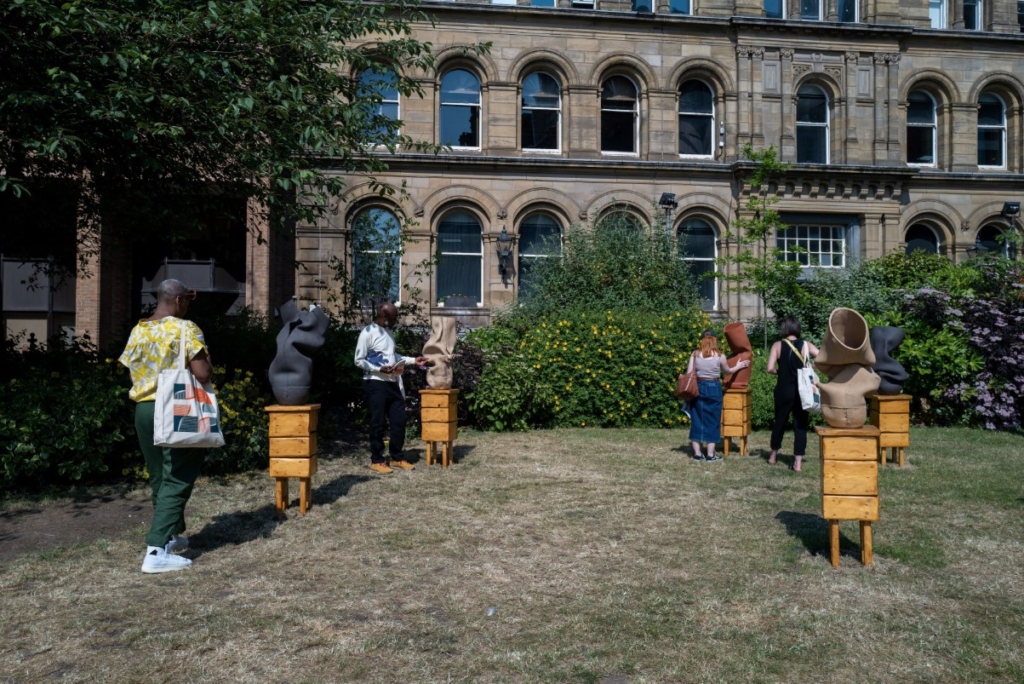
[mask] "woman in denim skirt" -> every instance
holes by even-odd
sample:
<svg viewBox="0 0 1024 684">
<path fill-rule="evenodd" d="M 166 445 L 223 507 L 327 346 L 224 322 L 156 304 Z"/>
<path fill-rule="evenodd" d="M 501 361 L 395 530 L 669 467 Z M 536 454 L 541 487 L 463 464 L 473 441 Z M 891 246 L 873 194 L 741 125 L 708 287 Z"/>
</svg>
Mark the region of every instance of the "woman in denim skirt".
<svg viewBox="0 0 1024 684">
<path fill-rule="evenodd" d="M 691 354 L 687 370 L 687 374 L 696 370 L 698 382 L 699 395 L 691 404 L 689 410 L 691 421 L 690 439 L 695 459 L 699 461 L 715 462 L 723 459 L 715 454 L 716 443 L 721 439 L 720 431 L 723 397 L 721 382 L 721 372 L 733 373 L 749 366 L 751 362 L 747 360 L 737 362 L 735 366 L 729 367 L 726 357 L 719 352 L 716 332 L 708 328 L 702 334 L 698 350 Z M 701 443 L 706 444 L 706 457 L 702 452 Z"/>
</svg>

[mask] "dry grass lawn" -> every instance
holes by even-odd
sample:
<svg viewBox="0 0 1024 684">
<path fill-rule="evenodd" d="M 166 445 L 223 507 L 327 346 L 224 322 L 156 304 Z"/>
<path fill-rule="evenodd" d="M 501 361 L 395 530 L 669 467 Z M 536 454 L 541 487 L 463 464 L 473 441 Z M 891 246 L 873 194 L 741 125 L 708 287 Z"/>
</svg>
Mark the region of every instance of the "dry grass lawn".
<svg viewBox="0 0 1024 684">
<path fill-rule="evenodd" d="M 838 570 L 828 564 L 815 437 L 802 475 L 766 463 L 767 434 L 753 435 L 752 456 L 703 465 L 686 458 L 683 431 L 580 429 L 505 435 L 464 432 L 458 442 L 458 464 L 379 477 L 367 469 L 367 451 L 337 449 L 320 463 L 312 511 L 272 520 L 273 481 L 262 475 L 199 481 L 188 510 L 195 563 L 188 571 L 152 576 L 140 574 L 143 531 L 17 558 L 0 569 L 0 682 L 601 682 L 605 684 L 691 682 L 1024 682 L 1024 437 L 963 430 L 914 430 L 906 469 L 887 468 L 880 476 L 882 520 L 875 525 L 875 567 L 860 565 L 856 523 L 842 523 L 844 556 Z"/>
</svg>

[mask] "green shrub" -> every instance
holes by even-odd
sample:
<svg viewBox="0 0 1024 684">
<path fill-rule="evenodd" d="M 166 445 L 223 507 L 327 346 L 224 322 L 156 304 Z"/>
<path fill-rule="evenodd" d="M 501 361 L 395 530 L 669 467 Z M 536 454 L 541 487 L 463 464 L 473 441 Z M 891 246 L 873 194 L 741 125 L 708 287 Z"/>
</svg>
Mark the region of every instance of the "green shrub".
<svg viewBox="0 0 1024 684">
<path fill-rule="evenodd" d="M 208 450 L 203 467 L 204 474 L 213 475 L 257 469 L 266 469 L 269 465 L 268 419 L 264 407 L 276 402 L 258 386 L 252 372 L 218 367 L 214 369 L 214 384 L 221 414 L 221 427 L 225 437 L 225 447 Z"/>
<path fill-rule="evenodd" d="M 550 391 L 552 421 L 555 426 L 602 426 L 611 427 L 644 426 L 673 427 L 685 422 L 673 395 L 676 377 L 685 370 L 690 352 L 695 349 L 700 333 L 710 322 L 706 313 L 692 309 L 663 315 L 626 311 L 597 313 L 577 311 L 543 319 L 521 339 L 519 350 L 526 367 L 507 371 L 512 378 L 528 381 L 543 398 Z M 515 418 L 510 415 L 507 422 L 511 424 Z"/>
</svg>

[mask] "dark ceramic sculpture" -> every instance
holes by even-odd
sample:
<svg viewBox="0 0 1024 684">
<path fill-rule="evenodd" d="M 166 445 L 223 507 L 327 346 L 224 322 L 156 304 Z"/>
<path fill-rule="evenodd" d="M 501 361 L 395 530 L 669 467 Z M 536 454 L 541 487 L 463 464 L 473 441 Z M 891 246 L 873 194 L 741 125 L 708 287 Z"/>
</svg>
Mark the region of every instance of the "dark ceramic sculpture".
<svg viewBox="0 0 1024 684">
<path fill-rule="evenodd" d="M 291 299 L 279 308 L 283 326 L 276 339 L 277 353 L 270 366 L 268 375 L 274 395 L 279 404 L 292 406 L 307 403 L 311 382 L 312 360 L 309 356 L 324 344 L 324 335 L 329 324 L 329 318 L 318 308 L 312 305 L 309 311 L 300 311 Z"/>
<path fill-rule="evenodd" d="M 752 361 L 752 347 L 743 323 L 735 322 L 726 325 L 723 332 L 732 353 L 726 358 L 730 367 L 735 366 L 738 361 Z M 752 365 L 731 374 L 727 375 L 723 383 L 726 389 L 737 389 L 747 387 L 751 376 Z"/>
<path fill-rule="evenodd" d="M 901 393 L 903 383 L 908 379 L 908 373 L 899 362 L 892 358 L 891 354 L 902 342 L 906 333 L 900 328 L 889 326 L 874 326 L 870 332 L 870 343 L 875 355 L 876 360 L 872 367 L 881 380 L 878 391 L 882 395 L 896 395 Z"/>
</svg>

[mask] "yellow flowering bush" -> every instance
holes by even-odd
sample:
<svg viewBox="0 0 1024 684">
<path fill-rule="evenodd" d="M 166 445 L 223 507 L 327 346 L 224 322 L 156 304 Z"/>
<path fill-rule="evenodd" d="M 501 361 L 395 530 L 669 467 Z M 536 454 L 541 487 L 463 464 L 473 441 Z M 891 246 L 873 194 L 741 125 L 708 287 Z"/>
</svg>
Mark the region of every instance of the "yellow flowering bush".
<svg viewBox="0 0 1024 684">
<path fill-rule="evenodd" d="M 237 370 L 230 372 L 221 367 L 215 367 L 213 381 L 220 409 L 221 428 L 225 434 L 225 447 L 208 450 L 203 470 L 204 474 L 217 474 L 267 468 L 269 464 L 268 419 L 264 407 L 274 402 L 261 391 L 255 380 L 252 372 Z"/>
</svg>

